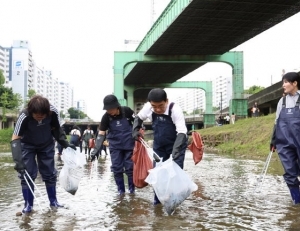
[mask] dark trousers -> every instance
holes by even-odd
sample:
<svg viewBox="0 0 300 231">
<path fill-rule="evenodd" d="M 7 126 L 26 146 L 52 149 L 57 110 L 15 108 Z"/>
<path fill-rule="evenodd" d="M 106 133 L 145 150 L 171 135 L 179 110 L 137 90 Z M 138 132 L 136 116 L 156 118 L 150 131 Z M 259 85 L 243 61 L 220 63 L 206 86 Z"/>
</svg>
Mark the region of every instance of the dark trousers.
<svg viewBox="0 0 300 231">
<path fill-rule="evenodd" d="M 23 160 L 26 166 L 26 169 L 32 180 L 35 180 L 37 176 L 37 172 L 39 171 L 42 177 L 42 179 L 45 183 L 47 187 L 55 186 L 57 179 L 57 171 L 55 168 L 54 155 L 55 157 L 55 143 L 53 142 L 48 145 L 44 147 L 40 148 L 32 145 L 22 143 L 22 152 Z M 27 184 L 23 176 L 19 175 L 21 181 L 21 185 L 23 189 L 28 188 Z"/>
<path fill-rule="evenodd" d="M 125 173 L 128 177 L 132 177 L 133 175 L 133 162 L 131 159 L 131 158 L 133 154 L 133 150 L 124 150 L 110 149 L 111 163 L 112 163 L 111 168 L 111 170 L 114 174 L 115 179 L 118 179 L 123 178 L 123 174 L 125 171 Z"/>
<path fill-rule="evenodd" d="M 173 145 L 165 145 L 167 146 L 162 146 L 154 148 L 153 147 L 154 152 L 160 156 L 162 159 L 163 157 L 163 162 L 169 159 L 171 155 L 173 149 Z M 176 162 L 183 170 L 184 164 L 185 154 L 187 146 L 187 142 L 186 145 L 183 146 L 180 152 L 180 156 L 176 159 L 173 161 Z"/>
</svg>

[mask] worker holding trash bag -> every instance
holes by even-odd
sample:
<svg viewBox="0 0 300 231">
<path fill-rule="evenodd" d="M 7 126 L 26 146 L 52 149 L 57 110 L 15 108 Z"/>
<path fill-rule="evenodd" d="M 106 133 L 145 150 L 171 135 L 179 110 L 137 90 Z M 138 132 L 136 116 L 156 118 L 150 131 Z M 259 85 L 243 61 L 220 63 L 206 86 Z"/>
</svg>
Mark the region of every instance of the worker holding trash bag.
<svg viewBox="0 0 300 231">
<path fill-rule="evenodd" d="M 298 180 L 299 173 L 300 151 L 300 141 L 299 137 L 300 125 L 300 88 L 299 90 L 300 82 L 300 74 L 295 72 L 290 72 L 283 75 L 282 79 L 284 92 L 285 96 L 280 99 L 277 106 L 275 125 L 273 131 L 273 135 L 271 140 L 270 151 L 271 151 L 276 149 L 284 169 L 284 173 L 283 177 L 288 187 L 294 204 L 299 204 L 300 200 L 299 179 Z"/>
<path fill-rule="evenodd" d="M 96 144 L 94 149 L 91 154 L 91 161 L 94 161 L 97 155 L 101 148 L 106 137 L 109 143 L 109 147 L 112 165 L 111 166 L 111 171 L 113 172 L 115 181 L 117 186 L 119 195 L 123 195 L 125 192 L 125 188 L 123 172 L 127 175 L 128 179 L 128 185 L 129 191 L 132 195 L 135 191 L 135 187 L 133 181 L 133 162 L 131 158 L 133 154 L 134 144 L 134 140 L 131 135 L 132 131 L 132 125 L 134 118 L 134 113 L 132 109 L 128 107 L 120 105 L 115 95 L 106 95 L 103 100 L 104 106 L 103 110 L 107 110 L 106 111 L 101 120 L 100 129 L 97 136 L 96 140 Z M 108 130 L 108 134 L 106 135 L 106 130 Z"/>
<path fill-rule="evenodd" d="M 29 102 L 27 106 L 20 114 L 17 120 L 13 134 L 11 144 L 12 156 L 15 163 L 15 169 L 19 174 L 21 181 L 22 192 L 25 203 L 22 213 L 28 213 L 32 211 L 34 196 L 30 190 L 34 191 L 34 187 L 32 182 L 28 180 L 28 176 L 25 171 L 29 174 L 33 181 L 36 179 L 38 171 L 39 171 L 45 184 L 51 207 L 64 207 L 58 203 L 56 196 L 56 190 L 57 172 L 54 165 L 55 145 L 54 139 L 64 148 L 70 147 L 76 149 L 74 145 L 70 144 L 67 140 L 66 136 L 59 123 L 59 111 L 49 103 L 48 99 L 36 94 Z"/>
<path fill-rule="evenodd" d="M 169 159 L 171 155 L 173 160 L 183 169 L 186 147 L 187 149 L 187 130 L 184 117 L 182 110 L 178 105 L 173 103 L 168 100 L 166 92 L 162 89 L 156 88 L 150 91 L 148 95 L 148 102 L 143 107 L 135 118 L 133 126 L 132 136 L 138 141 L 142 136 L 139 130 L 142 126 L 143 121 L 149 118 L 152 122 L 152 126 L 154 134 L 153 151 L 161 157 L 163 162 Z M 159 204 L 160 202 L 155 193 L 154 200 L 154 205 Z"/>
</svg>

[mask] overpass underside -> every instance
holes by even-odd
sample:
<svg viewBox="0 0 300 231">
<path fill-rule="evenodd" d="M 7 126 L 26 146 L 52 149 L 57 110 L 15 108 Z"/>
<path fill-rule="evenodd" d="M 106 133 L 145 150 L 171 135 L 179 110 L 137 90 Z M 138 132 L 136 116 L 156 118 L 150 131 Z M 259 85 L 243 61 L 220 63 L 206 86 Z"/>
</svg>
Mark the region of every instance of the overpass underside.
<svg viewBox="0 0 300 231">
<path fill-rule="evenodd" d="M 227 1 L 221 0 L 172 0 L 141 42 L 135 52 L 115 52 L 114 71 L 114 77 L 115 83 L 114 92 L 122 104 L 132 106 L 134 102 L 143 100 L 145 102 L 149 89 L 155 87 L 167 87 L 189 73 L 209 62 L 225 62 L 232 66 L 232 86 L 233 94 L 230 106 L 230 113 L 234 111 L 237 116 L 247 116 L 247 102 L 243 96 L 243 57 L 242 52 L 236 52 L 234 56 L 229 51 L 234 48 L 300 11 L 300 0 L 252 0 Z M 205 124 L 213 123 L 209 107 L 208 109 Z"/>
</svg>

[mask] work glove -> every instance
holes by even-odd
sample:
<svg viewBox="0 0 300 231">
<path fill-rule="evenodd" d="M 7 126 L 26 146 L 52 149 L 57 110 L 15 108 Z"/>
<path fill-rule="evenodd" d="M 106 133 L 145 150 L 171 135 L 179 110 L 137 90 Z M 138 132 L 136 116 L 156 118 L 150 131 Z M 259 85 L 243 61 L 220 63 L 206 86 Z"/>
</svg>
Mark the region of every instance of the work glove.
<svg viewBox="0 0 300 231">
<path fill-rule="evenodd" d="M 140 130 L 142 127 L 143 120 L 141 120 L 137 115 L 134 120 L 133 127 L 132 136 L 136 141 L 140 141 L 140 138 L 143 138 L 143 136 L 140 132 Z"/>
<path fill-rule="evenodd" d="M 270 151 L 271 151 L 275 152 L 276 148 L 275 142 L 276 140 L 276 125 L 274 125 L 273 130 L 273 131 L 270 144 Z"/>
<path fill-rule="evenodd" d="M 20 139 L 16 139 L 16 140 L 11 141 L 11 146 L 12 156 L 15 163 L 15 165 L 14 169 L 22 175 L 25 174 L 26 167 L 24 162 L 23 162 L 21 146 L 21 141 Z"/>
<path fill-rule="evenodd" d="M 95 142 L 95 147 L 91 153 L 90 158 L 91 156 L 91 162 L 95 160 L 96 157 L 101 149 L 102 146 L 105 139 L 105 135 L 103 135 L 99 134 L 96 139 Z"/>
<path fill-rule="evenodd" d="M 182 153 L 180 153 L 184 144 L 187 142 L 187 138 L 186 134 L 182 133 L 178 133 L 177 136 L 177 137 L 173 146 L 172 155 L 173 160 L 177 159 L 180 155 Z"/>
</svg>

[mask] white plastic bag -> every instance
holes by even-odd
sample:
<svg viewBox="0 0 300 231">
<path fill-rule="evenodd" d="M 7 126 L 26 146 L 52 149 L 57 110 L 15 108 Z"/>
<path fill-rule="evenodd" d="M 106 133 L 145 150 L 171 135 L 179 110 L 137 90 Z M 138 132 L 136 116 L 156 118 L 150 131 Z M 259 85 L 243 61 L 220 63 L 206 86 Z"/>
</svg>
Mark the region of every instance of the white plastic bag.
<svg viewBox="0 0 300 231">
<path fill-rule="evenodd" d="M 158 198 L 164 207 L 166 211 L 169 215 L 173 213 L 178 205 L 180 205 L 192 192 L 197 190 L 198 186 L 191 180 L 184 170 L 182 170 L 171 158 L 164 162 L 160 163 L 153 169 L 149 170 L 149 174 L 145 181 L 152 186 Z"/>
<path fill-rule="evenodd" d="M 84 168 L 83 168 L 86 163 L 86 159 L 84 155 L 77 149 L 76 151 L 71 148 L 68 147 L 66 150 L 65 148 L 61 157 L 64 162 L 64 165 L 59 175 L 59 180 L 60 184 L 65 190 L 73 195 L 75 195 L 76 192 L 78 188 L 79 182 L 83 175 Z"/>
</svg>

